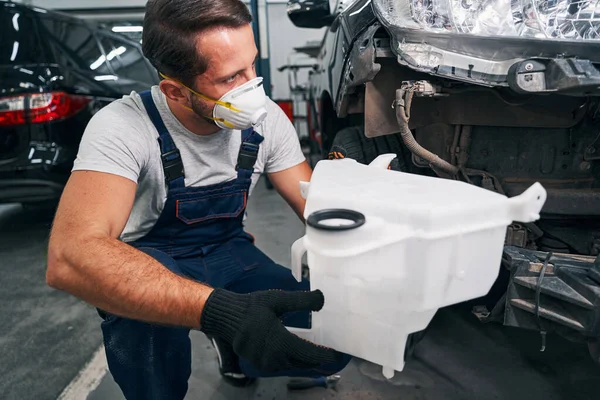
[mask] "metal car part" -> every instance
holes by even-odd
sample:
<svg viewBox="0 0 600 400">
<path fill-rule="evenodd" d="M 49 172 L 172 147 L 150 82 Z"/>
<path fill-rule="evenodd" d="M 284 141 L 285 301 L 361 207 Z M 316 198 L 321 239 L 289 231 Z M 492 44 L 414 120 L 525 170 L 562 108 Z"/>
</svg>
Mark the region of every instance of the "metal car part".
<svg viewBox="0 0 600 400">
<path fill-rule="evenodd" d="M 507 229 L 506 239 L 505 240 L 505 244 L 509 246 L 513 246 L 523 248 L 525 248 L 528 242 L 528 232 L 526 228 L 521 224 L 515 223 L 510 225 Z"/>
<path fill-rule="evenodd" d="M 520 93 L 546 93 L 550 92 L 575 94 L 580 95 L 600 95 L 600 72 L 597 66 L 600 62 L 587 59 L 579 59 L 562 55 L 558 58 L 526 57 L 524 53 L 522 56 L 496 60 L 476 57 L 470 54 L 460 54 L 433 46 L 427 42 L 414 43 L 392 39 L 392 49 L 397 55 L 397 62 L 412 69 L 432 75 L 489 87 L 508 87 Z M 544 65 L 544 69 L 551 69 L 547 75 L 538 69 L 540 64 Z M 532 64 L 538 66 L 531 74 L 526 68 Z"/>
<path fill-rule="evenodd" d="M 442 88 L 442 93 L 451 94 L 446 97 L 419 98 L 414 101 L 411 113 L 410 128 L 415 129 L 432 124 L 443 123 L 455 125 L 549 128 L 571 128 L 581 121 L 585 114 L 586 98 L 560 96 L 540 96 L 533 101 L 509 99 L 496 89 L 473 87 L 466 87 Z M 366 82 L 364 100 L 365 134 L 368 138 L 396 133 L 399 129 L 392 103 L 396 100 L 396 90 L 401 87 L 403 81 L 422 80 L 430 79 L 426 75 L 401 66 L 391 59 L 381 58 L 376 61 L 383 66 L 372 81 Z"/>
<path fill-rule="evenodd" d="M 508 130 L 502 127 L 486 126 L 463 126 L 437 123 L 414 129 L 413 133 L 418 143 L 423 147 L 448 162 L 458 167 L 466 173 L 460 177 L 477 185 L 510 196 L 519 195 L 529 185 L 540 181 L 548 190 L 548 198 L 544 207 L 544 212 L 551 215 L 588 216 L 600 215 L 600 196 L 598 170 L 600 166 L 597 161 L 591 160 L 589 169 L 581 169 L 580 164 L 585 160 L 586 150 L 598 137 L 598 130 L 592 117 L 588 117 L 574 128 L 558 128 L 554 129 L 521 127 Z M 417 157 L 413 157 L 413 163 L 416 167 L 429 169 L 428 162 Z M 578 238 L 576 241 L 588 242 L 588 238 Z M 428 173 L 424 169 L 414 173 Z M 580 249 L 582 253 L 587 253 L 587 249 Z M 534 147 L 529 143 L 539 143 Z"/>
<path fill-rule="evenodd" d="M 508 75 L 508 81 L 510 88 L 519 93 L 550 93 L 557 92 L 562 93 L 591 94 L 597 92 L 600 85 L 600 70 L 588 60 L 582 60 L 574 58 L 562 58 L 553 60 L 533 59 L 525 60 L 514 64 L 510 69 Z"/>
<path fill-rule="evenodd" d="M 338 103 L 337 113 L 340 118 L 346 117 L 350 101 L 350 96 L 356 92 L 355 88 L 363 85 L 374 78 L 381 69 L 381 64 L 375 63 L 376 55 L 376 46 L 374 42 L 374 35 L 380 29 L 380 25 L 376 23 L 368 27 L 357 39 L 350 52 L 340 86 L 340 90 L 338 94 L 340 100 Z"/>
<path fill-rule="evenodd" d="M 563 254 L 552 254 L 543 272 L 548 253 L 508 246 L 504 248 L 503 260 L 504 266 L 510 270 L 510 281 L 505 302 L 504 325 L 534 330 L 541 330 L 536 315 L 536 310 L 539 315 L 543 329 L 556 332 L 572 339 L 578 338 L 582 340 L 600 337 L 600 263 L 593 257 Z M 536 297 L 536 291 L 541 293 Z"/>
<path fill-rule="evenodd" d="M 455 53 L 423 43 L 415 43 L 392 40 L 399 64 L 409 67 L 417 71 L 461 81 L 492 87 L 497 86 L 508 86 L 507 79 L 508 70 L 516 63 L 522 60 L 518 57 L 505 60 L 495 61 L 474 57 L 470 55 Z"/>
<path fill-rule="evenodd" d="M 456 32 L 445 25 L 436 30 L 423 29 L 420 23 L 409 18 L 404 21 L 414 23 L 415 26 L 402 26 L 402 22 L 389 20 L 391 16 L 405 18 L 395 14 L 381 1 L 373 0 L 373 10 L 378 19 L 385 27 L 392 39 L 392 51 L 396 54 L 398 63 L 415 70 L 437 76 L 478 85 L 508 87 L 511 68 L 525 60 L 538 58 L 557 61 L 566 58 L 574 58 L 587 61 L 591 64 L 600 63 L 600 42 L 596 40 L 552 40 L 548 38 L 504 36 L 493 34 L 471 34 L 467 32 Z M 600 88 L 596 86 L 585 90 L 582 94 L 600 94 Z M 470 8 L 473 4 L 463 3 L 462 7 L 479 12 L 484 9 L 479 7 Z M 549 88 L 554 91 L 562 90 L 559 80 L 552 80 L 556 87 Z M 441 16 L 432 13 L 426 21 L 437 20 L 441 21 Z M 488 11 L 493 11 L 490 3 L 485 6 Z M 499 15 L 494 21 L 505 17 Z M 427 2 L 419 2 L 421 7 Z M 443 3 L 430 3 L 439 6 Z M 402 7 L 402 12 L 409 10 Z M 451 26 L 454 21 L 447 21 Z"/>
</svg>

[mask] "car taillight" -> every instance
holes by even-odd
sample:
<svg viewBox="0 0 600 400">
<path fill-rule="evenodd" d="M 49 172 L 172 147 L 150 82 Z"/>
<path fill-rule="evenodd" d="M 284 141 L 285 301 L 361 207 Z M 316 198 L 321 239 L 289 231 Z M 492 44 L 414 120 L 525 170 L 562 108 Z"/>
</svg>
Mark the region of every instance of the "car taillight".
<svg viewBox="0 0 600 400">
<path fill-rule="evenodd" d="M 25 124 L 25 96 L 17 96 L 19 97 L 3 98 L 0 99 L 0 126 L 7 126 Z"/>
<path fill-rule="evenodd" d="M 44 93 L 24 95 L 5 98 L 0 98 L 0 126 L 4 126 L 21 125 L 27 123 L 43 123 L 63 119 L 71 116 L 79 112 L 89 104 L 90 98 L 84 96 L 72 95 L 62 92 L 53 92 L 49 93 Z M 25 107 L 29 101 L 29 108 Z"/>
</svg>

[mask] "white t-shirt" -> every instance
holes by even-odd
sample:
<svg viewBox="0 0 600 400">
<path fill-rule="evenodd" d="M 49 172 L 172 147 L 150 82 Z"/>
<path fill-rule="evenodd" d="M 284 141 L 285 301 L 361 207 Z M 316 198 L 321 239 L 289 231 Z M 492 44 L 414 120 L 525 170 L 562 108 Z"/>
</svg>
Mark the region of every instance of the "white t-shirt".
<svg viewBox="0 0 600 400">
<path fill-rule="evenodd" d="M 120 239 L 126 242 L 137 240 L 149 232 L 157 220 L 164 206 L 167 194 L 158 141 L 158 133 L 147 114 L 139 95 L 133 92 L 102 109 L 92 118 L 84 133 L 73 170 L 89 170 L 114 174 L 130 179 L 138 184 L 132 211 Z M 222 130 L 209 136 L 199 136 L 186 129 L 170 111 L 164 95 L 156 85 L 152 90 L 153 98 L 163 120 L 181 154 L 184 166 L 186 187 L 197 187 L 220 183 L 234 178 L 238 175 L 235 167 L 241 142 L 241 130 Z M 268 116 L 255 130 L 265 138 L 261 144 L 252 179 L 251 192 L 261 174 L 278 172 L 297 165 L 305 160 L 296 131 L 287 117 L 277 104 L 268 98 L 267 105 Z"/>
</svg>

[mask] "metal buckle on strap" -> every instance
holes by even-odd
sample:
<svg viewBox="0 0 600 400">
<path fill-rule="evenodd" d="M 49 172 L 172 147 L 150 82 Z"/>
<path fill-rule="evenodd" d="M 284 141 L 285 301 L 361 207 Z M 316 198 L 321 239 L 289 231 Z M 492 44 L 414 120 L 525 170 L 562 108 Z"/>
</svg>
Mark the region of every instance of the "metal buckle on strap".
<svg viewBox="0 0 600 400">
<path fill-rule="evenodd" d="M 184 169 L 180 153 L 178 149 L 173 150 L 168 152 L 161 155 L 165 179 L 167 183 L 171 181 L 184 176 Z"/>
<path fill-rule="evenodd" d="M 259 145 L 247 142 L 243 142 L 240 147 L 237 161 L 236 170 L 240 169 L 253 170 L 255 164 L 258 156 Z"/>
</svg>

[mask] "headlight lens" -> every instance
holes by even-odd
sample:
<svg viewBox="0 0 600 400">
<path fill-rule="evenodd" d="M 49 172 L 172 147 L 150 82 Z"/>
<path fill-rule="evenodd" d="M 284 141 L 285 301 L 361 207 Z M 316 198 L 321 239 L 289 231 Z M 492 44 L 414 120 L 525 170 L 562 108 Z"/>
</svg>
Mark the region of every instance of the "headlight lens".
<svg viewBox="0 0 600 400">
<path fill-rule="evenodd" d="M 600 40 L 600 0 L 374 0 L 376 10 L 389 24 L 410 29 L 418 29 L 438 33 L 468 34 L 482 36 L 522 37 L 526 38 L 580 40 Z"/>
</svg>

